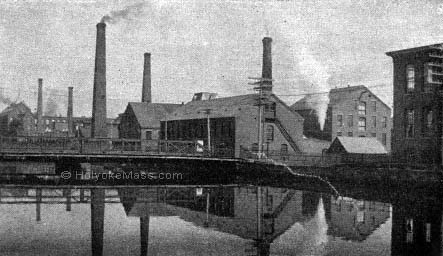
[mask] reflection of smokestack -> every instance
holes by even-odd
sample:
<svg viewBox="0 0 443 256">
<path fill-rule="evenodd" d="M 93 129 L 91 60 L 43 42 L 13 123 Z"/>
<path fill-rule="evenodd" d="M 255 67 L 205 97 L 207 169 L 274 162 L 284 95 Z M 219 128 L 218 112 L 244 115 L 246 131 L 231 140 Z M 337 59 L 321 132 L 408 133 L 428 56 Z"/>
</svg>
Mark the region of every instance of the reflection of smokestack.
<svg viewBox="0 0 443 256">
<path fill-rule="evenodd" d="M 268 80 L 272 80 L 272 38 L 268 37 L 266 37 L 262 39 L 263 45 L 263 55 L 262 74 L 262 78 Z M 269 88 L 265 88 L 270 91 L 272 90 L 272 81 L 264 81 L 263 84 L 269 86 Z"/>
<path fill-rule="evenodd" d="M 68 131 L 68 135 L 71 136 L 73 132 L 73 87 L 68 87 L 68 104 L 67 115 Z"/>
<path fill-rule="evenodd" d="M 96 138 L 103 138 L 107 137 L 106 116 L 106 39 L 105 35 L 106 23 L 98 23 L 97 26 L 96 52 L 95 61 L 94 84 L 93 95 L 93 103 L 91 131 L 91 137 Z"/>
<path fill-rule="evenodd" d="M 38 133 L 42 133 L 43 131 L 43 121 L 42 117 L 43 113 L 43 103 L 42 92 L 43 80 L 44 79 L 40 78 L 38 80 L 38 93 L 37 112 L 37 131 Z"/>
<path fill-rule="evenodd" d="M 142 92 L 142 102 L 152 103 L 151 92 L 151 54 L 149 53 L 145 53 L 144 56 L 144 64 Z"/>
</svg>

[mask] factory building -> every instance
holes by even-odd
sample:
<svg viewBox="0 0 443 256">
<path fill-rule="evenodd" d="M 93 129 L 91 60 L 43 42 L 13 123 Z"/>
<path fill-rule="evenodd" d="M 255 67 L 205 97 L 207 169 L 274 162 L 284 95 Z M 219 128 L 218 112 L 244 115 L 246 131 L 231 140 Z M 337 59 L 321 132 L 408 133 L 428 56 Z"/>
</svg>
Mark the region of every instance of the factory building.
<svg viewBox="0 0 443 256">
<path fill-rule="evenodd" d="M 385 53 L 393 59 L 394 89 L 393 146 L 393 153 L 396 159 L 400 161 L 411 161 L 415 163 L 430 163 L 441 164 L 442 140 L 442 101 L 441 96 L 443 72 L 443 57 L 441 45 L 429 45 L 421 47 L 412 48 Z"/>
<path fill-rule="evenodd" d="M 375 137 L 383 144 L 388 152 L 391 148 L 391 108 L 365 86 L 360 85 L 358 86 L 351 86 L 340 88 L 331 89 L 329 93 L 329 101 L 324 128 L 322 131 L 318 121 L 318 115 L 312 106 L 316 105 L 315 97 L 305 96 L 290 107 L 305 119 L 303 128 L 305 136 L 325 140 L 332 141 L 337 137 L 345 136 L 348 137 Z"/>
<path fill-rule="evenodd" d="M 201 141 L 204 146 L 208 147 L 208 137 L 210 143 L 211 151 L 216 155 L 239 157 L 240 147 L 254 151 L 258 150 L 258 118 L 259 114 L 257 105 L 259 98 L 259 94 L 248 94 L 237 96 L 220 98 L 202 99 L 198 96 L 192 101 L 185 104 L 172 113 L 167 116 L 167 120 L 161 122 L 161 139 L 176 140 L 196 140 Z M 272 94 L 269 98 L 269 102 L 264 109 L 263 132 L 264 133 L 263 148 L 264 152 L 280 152 L 284 154 L 302 153 L 301 147 L 303 120 L 301 116 L 290 110 L 288 106 L 276 96 Z M 209 137 L 208 130 L 210 131 Z"/>
</svg>

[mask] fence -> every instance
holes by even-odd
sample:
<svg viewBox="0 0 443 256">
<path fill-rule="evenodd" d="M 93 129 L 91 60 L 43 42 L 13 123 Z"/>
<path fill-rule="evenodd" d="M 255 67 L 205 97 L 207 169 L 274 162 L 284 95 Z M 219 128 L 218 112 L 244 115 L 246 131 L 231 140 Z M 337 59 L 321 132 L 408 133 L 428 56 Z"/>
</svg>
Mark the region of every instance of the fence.
<svg viewBox="0 0 443 256">
<path fill-rule="evenodd" d="M 159 140 L 141 140 L 119 139 L 107 139 L 60 137 L 39 137 L 41 136 L 29 137 L 24 136 L 22 137 L 0 137 L 0 152 L 5 153 L 11 152 L 22 153 L 61 153 L 84 154 L 108 154 L 149 155 L 155 154 L 178 155 L 207 155 L 207 150 L 205 149 L 195 141 L 181 141 Z"/>
<path fill-rule="evenodd" d="M 263 157 L 259 158 L 259 153 L 255 150 L 250 150 L 240 146 L 240 158 L 246 159 L 271 159 L 290 166 L 331 166 L 336 165 L 342 163 L 342 155 L 317 154 L 290 154 L 285 152 L 277 151 L 267 151 L 263 152 Z"/>
</svg>

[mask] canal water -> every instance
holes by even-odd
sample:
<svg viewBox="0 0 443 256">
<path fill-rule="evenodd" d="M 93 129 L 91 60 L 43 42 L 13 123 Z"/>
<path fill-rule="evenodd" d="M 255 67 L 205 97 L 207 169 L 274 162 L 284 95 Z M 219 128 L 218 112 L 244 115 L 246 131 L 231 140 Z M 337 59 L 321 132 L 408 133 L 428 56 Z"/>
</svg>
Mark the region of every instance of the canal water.
<svg viewBox="0 0 443 256">
<path fill-rule="evenodd" d="M 376 196 L 372 193 L 356 193 L 354 197 L 345 194 L 338 196 L 329 193 L 274 186 L 239 185 L 161 185 L 139 186 L 49 186 L 0 184 L 0 255 L 242 255 L 419 255 L 442 255 L 442 201 L 420 195 L 391 197 L 387 196 Z M 349 189 L 347 194 L 354 194 Z"/>
</svg>

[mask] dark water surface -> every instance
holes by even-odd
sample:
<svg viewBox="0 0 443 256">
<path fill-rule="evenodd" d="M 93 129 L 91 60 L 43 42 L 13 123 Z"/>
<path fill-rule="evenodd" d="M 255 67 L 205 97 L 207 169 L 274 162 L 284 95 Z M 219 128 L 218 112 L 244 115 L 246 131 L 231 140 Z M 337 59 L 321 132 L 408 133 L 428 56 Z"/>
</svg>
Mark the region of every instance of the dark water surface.
<svg viewBox="0 0 443 256">
<path fill-rule="evenodd" d="M 2 185 L 0 191 L 0 255 L 7 255 L 392 255 L 442 255 L 442 204 L 419 196 L 413 200 L 400 200 L 389 202 L 380 202 L 343 196 L 335 197 L 329 194 L 278 187 L 234 185 L 218 186 L 166 186 L 124 187 L 58 187 Z"/>
<path fill-rule="evenodd" d="M 1 177 L 8 177 L 8 184 L 0 184 L 0 255 L 250 255 L 344 255 L 443 255 L 443 206 L 439 188 L 415 187 L 411 184 L 404 184 L 403 189 L 394 187 L 385 188 L 375 185 L 371 187 L 354 184 L 336 184 L 339 196 L 326 184 L 308 179 L 300 180 L 292 185 L 277 177 L 268 182 L 250 182 L 257 185 L 245 185 L 245 179 L 228 181 L 232 185 L 209 185 L 208 181 L 194 184 L 199 185 L 162 185 L 158 184 L 138 186 L 122 185 L 116 186 L 78 185 L 62 185 L 56 180 L 51 183 L 42 182 L 37 185 L 28 182 L 21 185 L 11 182 L 9 174 L 34 173 L 33 165 L 25 164 L 0 167 Z M 54 175 L 54 168 L 44 167 L 40 173 Z"/>
</svg>

